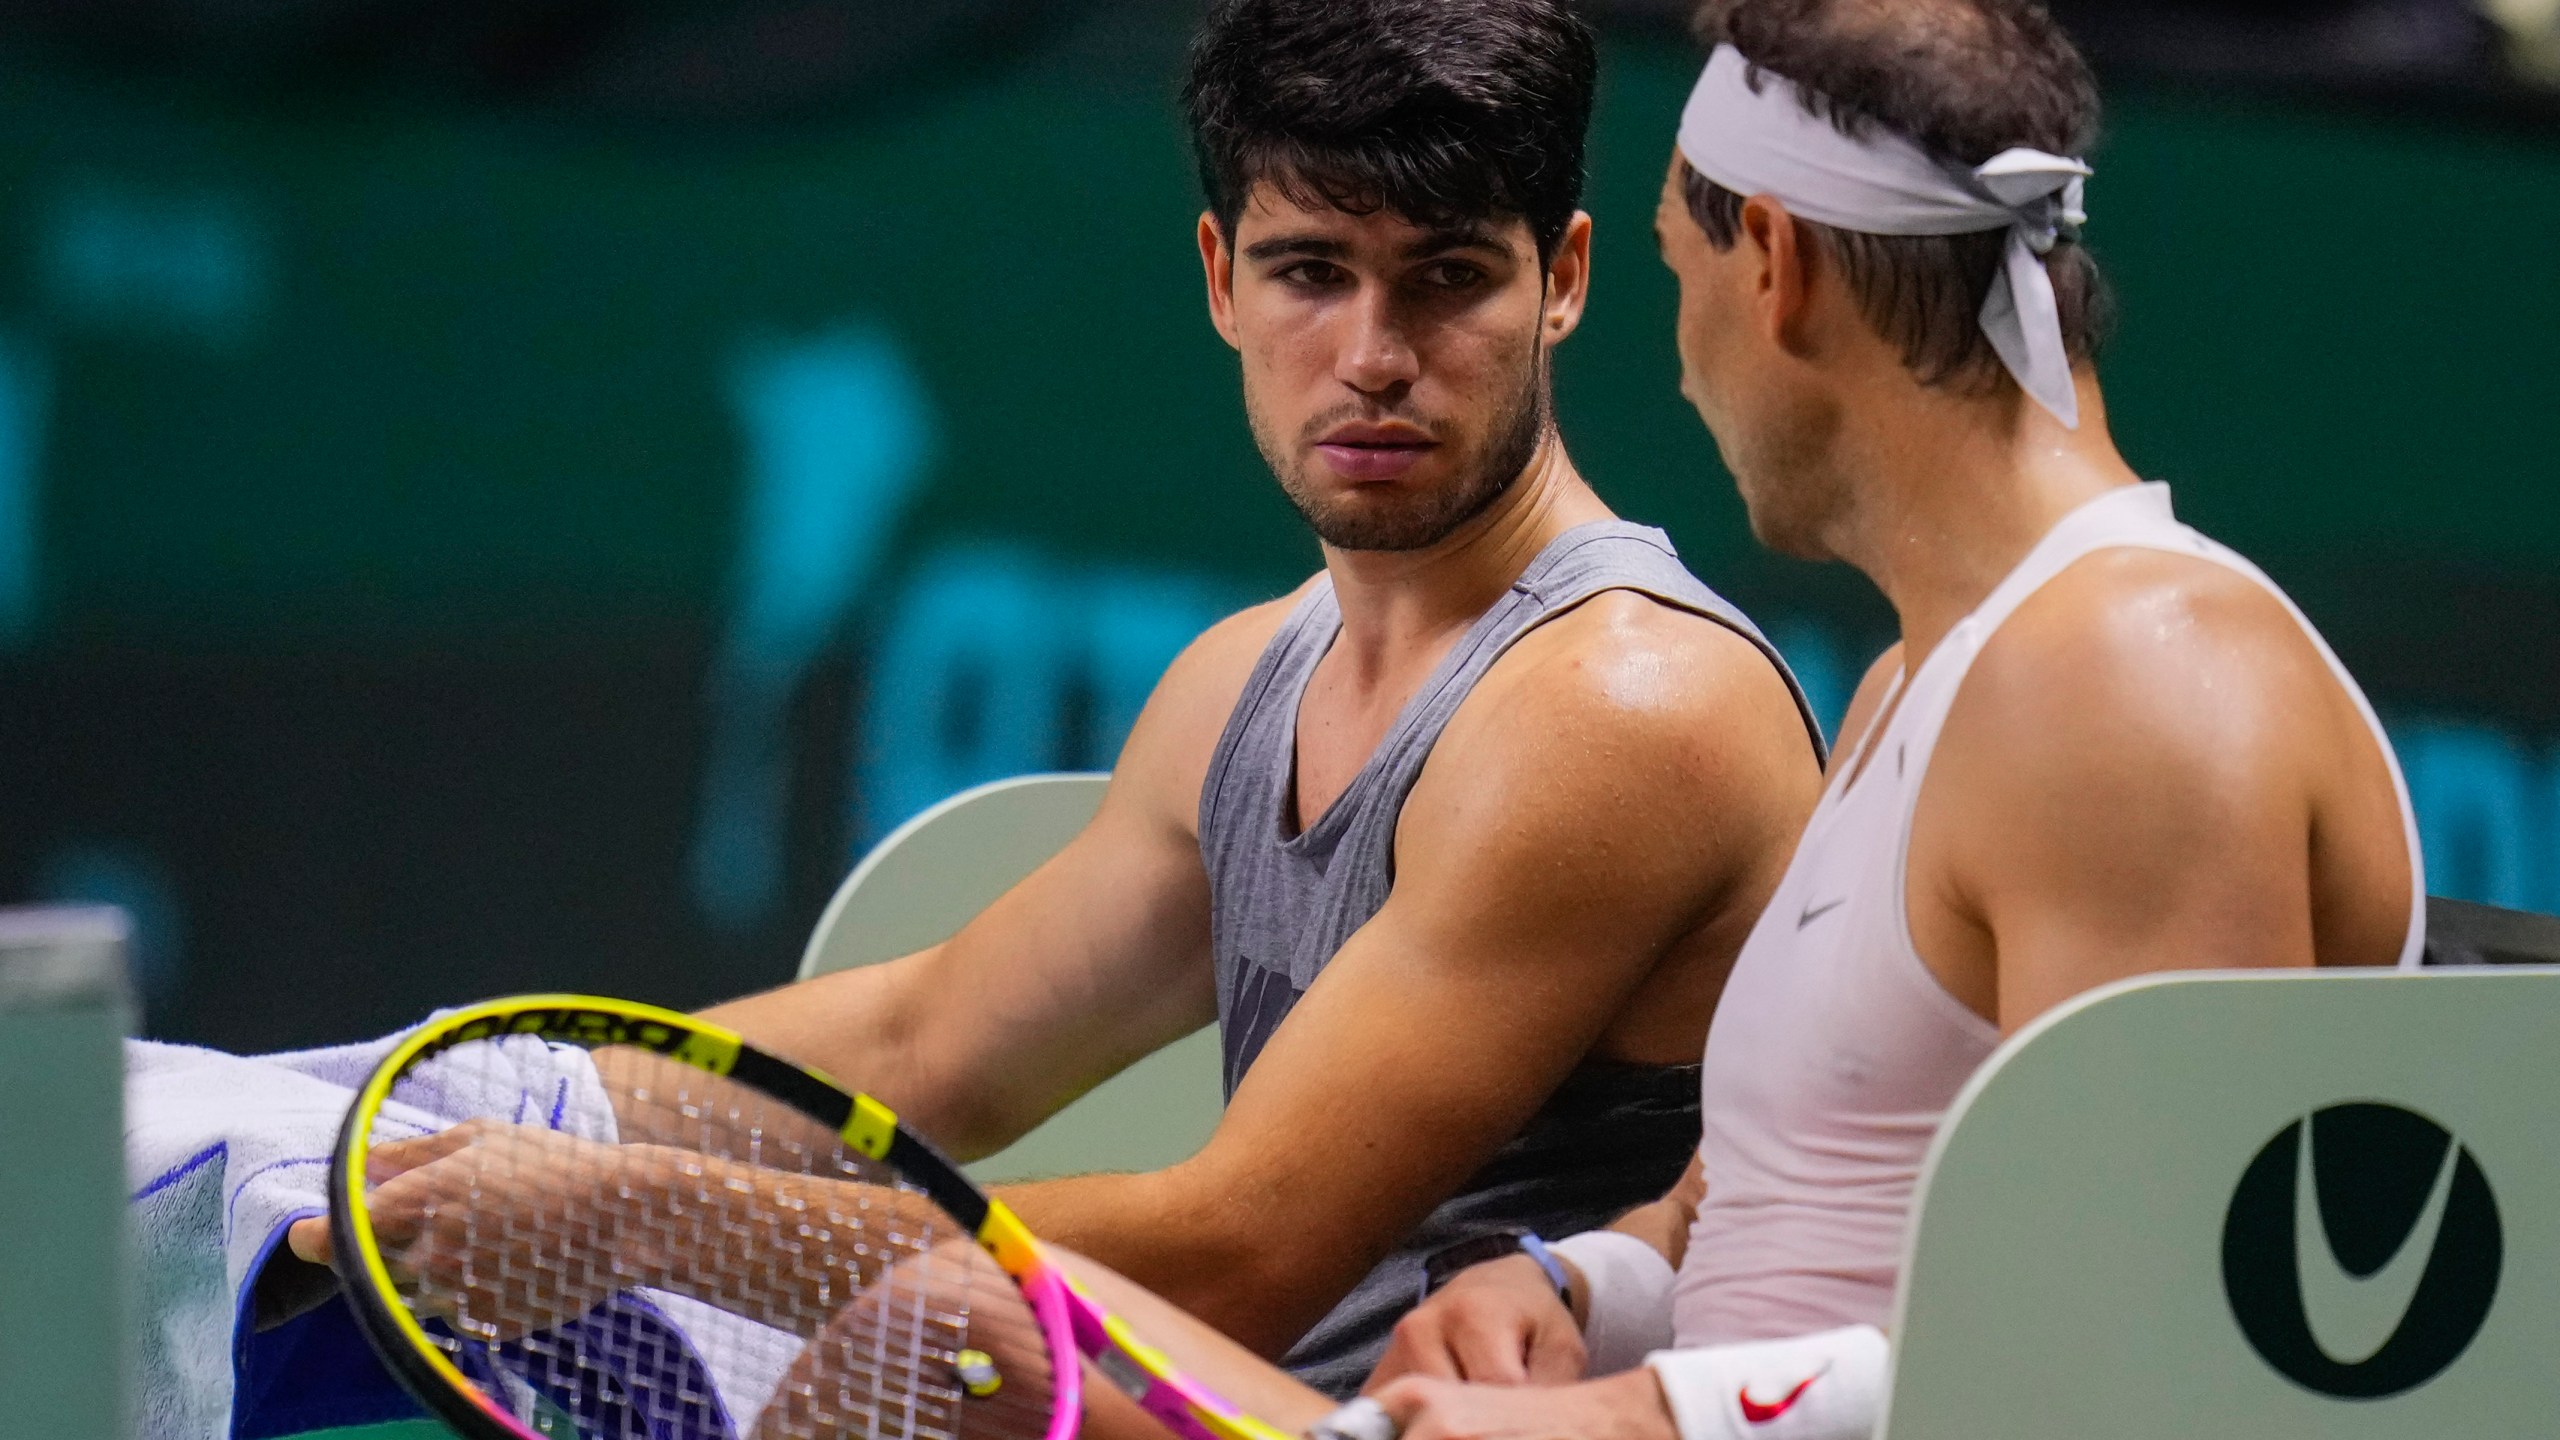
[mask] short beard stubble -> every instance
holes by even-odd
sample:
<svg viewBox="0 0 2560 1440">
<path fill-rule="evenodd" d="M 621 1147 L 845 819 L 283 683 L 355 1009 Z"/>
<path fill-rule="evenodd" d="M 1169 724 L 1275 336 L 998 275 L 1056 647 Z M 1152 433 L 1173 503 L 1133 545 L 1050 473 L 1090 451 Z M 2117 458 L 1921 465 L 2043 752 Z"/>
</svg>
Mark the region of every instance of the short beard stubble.
<svg viewBox="0 0 2560 1440">
<path fill-rule="evenodd" d="M 1267 434 L 1247 393 L 1247 411 L 1257 445 L 1289 500 L 1324 543 L 1338 550 L 1361 552 L 1411 552 L 1432 548 L 1486 512 L 1519 484 L 1553 422 L 1547 348 L 1533 339 L 1523 385 L 1511 403 L 1498 413 L 1489 432 L 1493 438 L 1478 463 L 1465 469 L 1447 486 L 1413 497 L 1411 503 L 1393 510 L 1327 502 L 1292 463 L 1292 454 Z M 1319 436 L 1364 412 L 1358 407 L 1345 407 L 1320 416 L 1305 428 L 1297 454 L 1305 454 Z"/>
</svg>

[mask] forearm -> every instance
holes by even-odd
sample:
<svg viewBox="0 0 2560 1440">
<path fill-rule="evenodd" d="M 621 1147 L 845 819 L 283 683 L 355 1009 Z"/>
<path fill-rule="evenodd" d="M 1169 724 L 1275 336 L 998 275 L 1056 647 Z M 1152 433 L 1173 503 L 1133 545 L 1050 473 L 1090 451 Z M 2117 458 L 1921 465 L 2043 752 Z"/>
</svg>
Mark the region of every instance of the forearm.
<svg viewBox="0 0 2560 1440">
<path fill-rule="evenodd" d="M 467 1331 L 502 1338 L 536 1332 L 576 1317 L 615 1292 L 646 1288 L 671 1291 L 796 1334 L 810 1335 L 892 1266 L 938 1243 L 969 1246 L 973 1239 L 919 1196 L 893 1187 L 783 1171 L 663 1143 L 605 1144 L 536 1128 L 472 1121 L 442 1132 L 381 1147 L 371 1156 L 373 1231 L 385 1257 L 431 1308 L 455 1318 Z M 295 1253 L 313 1261 L 329 1258 L 326 1229 L 294 1237 Z"/>
<path fill-rule="evenodd" d="M 703 1019 L 732 1029 L 754 1044 L 884 1101 L 911 1127 L 960 1160 L 975 1159 L 1009 1144 L 1027 1125 L 1006 1128 L 982 1067 L 971 1062 L 969 1023 L 976 1013 L 955 1006 L 922 1004 L 920 981 L 940 956 L 940 946 L 892 962 L 845 971 L 731 1001 L 702 1012 Z"/>
<path fill-rule="evenodd" d="M 755 1044 L 802 1065 L 822 1070 L 844 1084 L 866 1090 L 913 1109 L 915 1100 L 894 1093 L 913 1084 L 899 1085 L 916 1026 L 910 976 L 934 954 L 930 950 L 896 961 L 841 971 L 729 1001 L 700 1012 L 702 1019 L 729 1028 Z"/>
<path fill-rule="evenodd" d="M 1092 1258 L 1267 1358 L 1283 1353 L 1358 1281 L 1358 1273 L 1344 1275 L 1318 1250 L 1292 1243 L 1284 1226 L 1250 1224 L 1250 1211 L 1177 1167 L 1163 1172 L 1085 1176 L 1000 1187 L 996 1191 L 1036 1235 Z"/>
<path fill-rule="evenodd" d="M 670 1150 L 656 1156 L 665 1184 L 619 1186 L 620 1195 L 601 1197 L 635 1247 L 617 1260 L 629 1268 L 624 1282 L 669 1291 L 797 1335 L 813 1335 L 893 1266 L 914 1261 L 936 1243 L 972 1246 L 976 1241 L 924 1198 L 890 1186 L 797 1175 Z M 708 1248 L 690 1241 L 708 1229 L 727 1234 Z"/>
<path fill-rule="evenodd" d="M 1107 1309 L 1129 1323 L 1144 1340 L 1164 1351 L 1177 1367 L 1231 1403 L 1291 1434 L 1296 1434 L 1335 1408 L 1335 1403 L 1161 1296 L 1096 1263 L 1092 1258 L 1053 1245 L 1052 1249 L 1069 1273 Z M 1138 1427 L 1100 1423 L 1106 1417 L 1089 1413 L 1086 1435 L 1144 1440 L 1163 1440 L 1164 1430 L 1154 1422 L 1142 1420 Z"/>
</svg>

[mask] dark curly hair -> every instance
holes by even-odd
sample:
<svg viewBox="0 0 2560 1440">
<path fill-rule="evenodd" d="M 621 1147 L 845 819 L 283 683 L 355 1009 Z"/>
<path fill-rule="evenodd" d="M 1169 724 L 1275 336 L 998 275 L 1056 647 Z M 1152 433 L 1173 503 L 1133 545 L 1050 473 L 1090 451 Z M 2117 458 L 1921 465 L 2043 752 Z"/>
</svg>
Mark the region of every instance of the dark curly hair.
<svg viewBox="0 0 2560 1440">
<path fill-rule="evenodd" d="M 1564 0 L 1216 0 L 1190 48 L 1182 99 L 1209 208 L 1229 237 L 1254 184 L 1269 182 L 1294 202 L 1366 214 L 1383 209 L 1428 227 L 1514 216 L 1524 218 L 1547 259 L 1580 205 L 1597 64 L 1592 31 Z"/>
</svg>

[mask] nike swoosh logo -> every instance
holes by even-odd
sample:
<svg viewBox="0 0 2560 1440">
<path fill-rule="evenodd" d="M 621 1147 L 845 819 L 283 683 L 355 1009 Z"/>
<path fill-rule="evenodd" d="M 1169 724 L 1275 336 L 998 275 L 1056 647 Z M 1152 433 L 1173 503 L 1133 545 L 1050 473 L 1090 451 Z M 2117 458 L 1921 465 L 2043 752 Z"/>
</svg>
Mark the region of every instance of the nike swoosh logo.
<svg viewBox="0 0 2560 1440">
<path fill-rule="evenodd" d="M 1808 906 L 1800 915 L 1798 926 L 1799 930 L 1806 928 L 1815 920 L 1846 903 L 1846 896 L 1829 901 L 1819 906 Z"/>
<path fill-rule="evenodd" d="M 2308 1329 L 2319 1351 L 2336 1364 L 2351 1366 L 2368 1361 L 2399 1330 L 2436 1246 L 2459 1151 L 2458 1142 L 2449 1135 L 2444 1156 L 2425 1205 L 2392 1258 L 2373 1273 L 2360 1278 L 2347 1273 L 2338 1261 L 2321 1216 L 2316 1190 L 2312 1137 L 2316 1126 L 2306 1116 L 2298 1153 L 2295 1200 L 2295 1258 Z"/>
<path fill-rule="evenodd" d="M 1746 1422 L 1755 1426 L 1771 1423 L 1788 1412 L 1829 1366 L 1825 1365 L 1824 1369 L 1800 1382 L 1780 1400 L 1772 1404 L 1764 1404 L 1753 1399 L 1746 1384 L 1738 1393 L 1739 1406 Z"/>
</svg>

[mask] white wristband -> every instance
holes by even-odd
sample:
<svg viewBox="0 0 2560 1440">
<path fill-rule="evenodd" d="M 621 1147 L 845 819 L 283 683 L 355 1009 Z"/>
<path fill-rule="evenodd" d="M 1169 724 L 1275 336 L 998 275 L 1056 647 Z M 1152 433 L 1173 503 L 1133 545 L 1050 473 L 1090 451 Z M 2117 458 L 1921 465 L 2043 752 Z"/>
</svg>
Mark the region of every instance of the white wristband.
<svg viewBox="0 0 2560 1440">
<path fill-rule="evenodd" d="M 1588 1313 L 1583 1327 L 1587 1375 L 1594 1378 L 1635 1368 L 1650 1353 L 1672 1342 L 1672 1293 L 1675 1275 L 1668 1261 L 1651 1245 L 1634 1236 L 1611 1230 L 1592 1230 L 1549 1245 L 1551 1252 L 1571 1262 L 1584 1278 Z"/>
<path fill-rule="evenodd" d="M 1887 1382 L 1889 1346 L 1876 1326 L 1861 1325 L 1787 1339 L 1657 1352 L 1645 1360 L 1657 1377 L 1682 1440 L 1869 1440 L 1880 1420 Z"/>
</svg>

